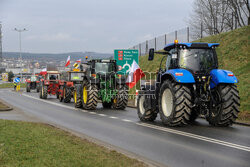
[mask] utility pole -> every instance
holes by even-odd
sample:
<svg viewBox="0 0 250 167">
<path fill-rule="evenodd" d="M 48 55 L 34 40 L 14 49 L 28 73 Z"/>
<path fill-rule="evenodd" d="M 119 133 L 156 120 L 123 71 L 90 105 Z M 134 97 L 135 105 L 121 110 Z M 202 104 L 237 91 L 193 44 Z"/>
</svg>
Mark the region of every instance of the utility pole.
<svg viewBox="0 0 250 167">
<path fill-rule="evenodd" d="M 0 65 L 3 65 L 2 64 L 3 57 L 2 52 L 2 26 L 0 21 Z M 0 67 L 1 69 L 1 66 Z"/>
<path fill-rule="evenodd" d="M 26 28 L 22 29 L 19 29 L 15 28 L 14 30 L 18 32 L 19 32 L 19 52 L 21 67 L 21 83 L 22 81 L 22 76 L 23 78 L 22 74 L 23 72 L 22 69 L 23 71 L 22 66 L 22 55 L 21 42 L 21 33 L 28 30 L 24 29 Z"/>
</svg>

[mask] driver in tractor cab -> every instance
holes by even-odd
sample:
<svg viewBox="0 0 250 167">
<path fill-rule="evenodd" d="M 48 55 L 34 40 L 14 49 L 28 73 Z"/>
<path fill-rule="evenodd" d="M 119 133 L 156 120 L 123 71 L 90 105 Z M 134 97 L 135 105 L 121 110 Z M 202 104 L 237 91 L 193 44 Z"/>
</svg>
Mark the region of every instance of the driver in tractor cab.
<svg viewBox="0 0 250 167">
<path fill-rule="evenodd" d="M 51 75 L 49 79 L 52 80 L 57 80 L 57 76 L 55 75 Z"/>
</svg>

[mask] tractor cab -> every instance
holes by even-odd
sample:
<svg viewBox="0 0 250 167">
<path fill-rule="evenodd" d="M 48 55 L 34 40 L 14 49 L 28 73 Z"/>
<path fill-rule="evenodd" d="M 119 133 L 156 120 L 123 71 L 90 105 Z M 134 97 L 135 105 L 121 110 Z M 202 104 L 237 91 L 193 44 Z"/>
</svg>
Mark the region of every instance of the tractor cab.
<svg viewBox="0 0 250 167">
<path fill-rule="evenodd" d="M 167 70 L 170 69 L 180 68 L 185 69 L 189 71 L 194 74 L 209 74 L 209 72 L 213 69 L 217 69 L 218 67 L 217 55 L 216 54 L 215 47 L 219 46 L 219 44 L 215 43 L 216 44 L 198 43 L 173 43 L 168 45 L 163 49 L 168 52 L 171 53 L 167 56 L 166 67 Z"/>
<path fill-rule="evenodd" d="M 91 71 L 93 74 L 100 75 L 109 75 L 109 74 L 117 71 L 116 62 L 115 60 L 92 60 L 89 62 L 91 65 Z"/>
<path fill-rule="evenodd" d="M 220 44 L 216 43 L 179 43 L 176 39 L 175 43 L 171 43 L 165 46 L 164 49 L 167 52 L 155 52 L 158 53 L 167 55 L 161 59 L 166 59 L 166 62 L 165 69 L 162 69 L 162 65 L 161 63 L 160 70 L 165 71 L 172 69 L 185 69 L 189 71 L 194 75 L 208 75 L 211 70 L 213 69 L 217 69 L 218 68 L 218 64 L 217 55 L 215 49 Z M 154 50 L 151 50 L 150 53 L 149 60 L 153 60 L 154 54 Z"/>
<path fill-rule="evenodd" d="M 56 71 L 48 71 L 47 73 L 46 80 L 53 81 L 61 80 L 60 79 L 60 73 Z"/>
<path fill-rule="evenodd" d="M 94 78 L 98 79 L 99 80 L 108 80 L 112 78 L 116 75 L 117 69 L 116 60 L 103 60 L 95 59 L 97 60 L 92 60 L 88 62 L 90 70 L 87 70 L 91 73 L 90 75 Z"/>
</svg>

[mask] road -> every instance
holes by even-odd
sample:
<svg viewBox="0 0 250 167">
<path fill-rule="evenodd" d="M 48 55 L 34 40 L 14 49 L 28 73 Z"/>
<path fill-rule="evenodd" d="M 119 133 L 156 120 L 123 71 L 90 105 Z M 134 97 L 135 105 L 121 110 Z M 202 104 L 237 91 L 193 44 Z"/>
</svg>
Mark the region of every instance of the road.
<svg viewBox="0 0 250 167">
<path fill-rule="evenodd" d="M 36 117 L 46 122 L 56 124 L 60 126 L 105 142 L 145 158 L 166 166 L 173 167 L 250 167 L 250 128 L 245 126 L 235 125 L 232 127 L 222 128 L 209 126 L 206 120 L 198 119 L 194 125 L 180 128 L 169 128 L 162 125 L 158 117 L 154 123 L 142 123 L 137 119 L 136 109 L 128 108 L 124 111 L 120 111 L 109 109 L 103 109 L 100 104 L 97 110 L 93 111 L 88 111 L 80 109 L 74 109 L 73 103 L 66 104 L 58 102 L 56 98 L 52 96 L 45 100 L 39 99 L 38 93 L 17 93 L 6 89 L 0 91 L 0 97 L 12 105 L 18 107 L 26 113 Z"/>
</svg>

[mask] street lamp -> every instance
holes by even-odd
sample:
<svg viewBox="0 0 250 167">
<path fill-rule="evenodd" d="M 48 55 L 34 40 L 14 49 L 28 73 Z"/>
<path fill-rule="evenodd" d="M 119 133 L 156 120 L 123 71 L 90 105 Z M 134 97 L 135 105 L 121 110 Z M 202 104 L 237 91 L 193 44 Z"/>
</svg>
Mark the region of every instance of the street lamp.
<svg viewBox="0 0 250 167">
<path fill-rule="evenodd" d="M 21 46 L 21 33 L 25 31 L 27 31 L 27 29 L 23 28 L 25 29 L 19 29 L 15 28 L 14 30 L 18 32 L 19 32 L 19 48 L 20 46 L 19 50 L 20 48 L 19 52 L 21 64 L 21 83 L 22 81 L 22 55 L 21 51 L 22 53 Z"/>
</svg>

